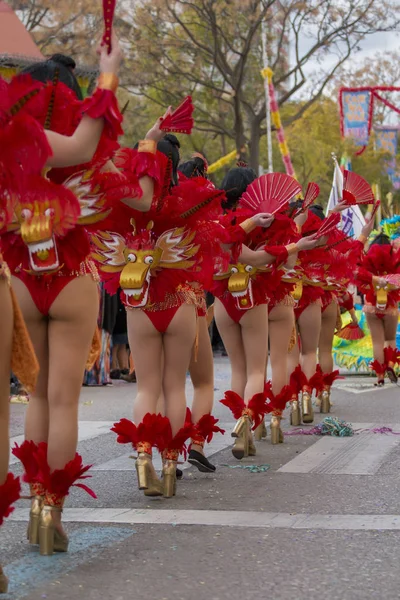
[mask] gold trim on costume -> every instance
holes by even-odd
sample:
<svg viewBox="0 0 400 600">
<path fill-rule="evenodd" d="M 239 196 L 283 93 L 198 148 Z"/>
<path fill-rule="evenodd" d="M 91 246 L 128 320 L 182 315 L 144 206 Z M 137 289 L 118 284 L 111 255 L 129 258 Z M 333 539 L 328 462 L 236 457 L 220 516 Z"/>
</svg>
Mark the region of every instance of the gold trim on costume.
<svg viewBox="0 0 400 600">
<path fill-rule="evenodd" d="M 140 140 L 138 146 L 138 152 L 145 152 L 153 154 L 156 154 L 157 148 L 157 143 L 153 140 Z"/>
<path fill-rule="evenodd" d="M 117 91 L 119 84 L 119 80 L 117 76 L 113 73 L 101 73 L 98 80 L 98 88 L 101 89 L 109 90 L 115 93 Z"/>
</svg>

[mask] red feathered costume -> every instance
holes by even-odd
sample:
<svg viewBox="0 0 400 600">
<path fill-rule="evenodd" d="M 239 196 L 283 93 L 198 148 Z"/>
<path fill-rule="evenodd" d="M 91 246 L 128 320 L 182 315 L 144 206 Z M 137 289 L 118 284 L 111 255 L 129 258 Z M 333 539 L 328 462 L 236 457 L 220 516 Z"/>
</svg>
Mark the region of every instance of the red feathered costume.
<svg viewBox="0 0 400 600">
<path fill-rule="evenodd" d="M 108 201 L 103 184 L 104 176 L 100 171 L 117 146 L 116 139 L 122 132 L 120 125 L 122 118 L 118 111 L 114 94 L 108 90 L 97 90 L 93 96 L 82 102 L 78 101 L 71 90 L 61 83 L 43 83 L 34 81 L 28 76 L 19 76 L 14 78 L 9 87 L 10 97 L 14 103 L 24 95 L 32 95 L 21 110 L 22 115 L 41 126 L 65 135 L 72 135 L 85 113 L 95 118 L 103 117 L 105 123 L 103 133 L 95 155 L 90 164 L 66 169 L 52 169 L 45 178 L 40 175 L 44 164 L 30 169 L 25 192 L 18 200 L 12 221 L 6 228 L 3 239 L 5 257 L 13 274 L 25 283 L 40 313 L 47 316 L 51 306 L 62 289 L 73 279 L 79 276 L 89 274 L 97 281 L 97 273 L 93 262 L 89 260 L 90 248 L 89 232 L 108 213 Z M 118 176 L 120 180 L 124 180 L 124 176 Z"/>
</svg>

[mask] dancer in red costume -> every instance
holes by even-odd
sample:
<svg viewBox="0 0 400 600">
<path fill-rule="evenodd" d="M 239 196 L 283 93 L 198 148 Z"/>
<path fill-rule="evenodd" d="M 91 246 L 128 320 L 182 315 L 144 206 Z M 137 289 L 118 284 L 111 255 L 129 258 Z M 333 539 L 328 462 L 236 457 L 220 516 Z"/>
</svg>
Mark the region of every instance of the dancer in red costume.
<svg viewBox="0 0 400 600">
<path fill-rule="evenodd" d="M 138 393 L 134 406 L 134 424 L 124 419 L 113 428 L 123 443 L 131 442 L 140 454 L 136 464 L 140 488 L 148 495 L 172 496 L 175 492 L 176 463 L 187 439 L 194 432 L 192 424 L 185 423 L 186 409 L 185 387 L 186 375 L 196 335 L 196 317 L 199 293 L 198 283 L 209 278 L 210 262 L 208 256 L 218 244 L 212 213 L 218 215 L 220 208 L 220 193 L 206 180 L 188 180 L 178 186 L 176 169 L 179 161 L 176 137 L 168 136 L 157 145 L 147 140 L 140 142 L 137 150 L 120 152 L 116 164 L 124 173 L 141 168 L 154 177 L 157 164 L 164 168 L 163 186 L 158 186 L 150 210 L 145 213 L 126 210 L 124 215 L 114 216 L 115 228 L 110 225 L 109 232 L 94 237 L 95 257 L 99 263 L 109 291 L 114 294 L 119 284 L 122 289 L 122 301 L 127 306 L 128 330 L 138 384 Z M 151 460 L 153 446 L 164 452 L 163 485 L 157 478 Z M 157 402 L 162 391 L 164 396 L 166 420 L 156 413 Z M 143 159 L 143 148 L 152 149 L 153 167 Z M 159 439 L 156 434 L 160 426 L 164 433 Z"/>
<path fill-rule="evenodd" d="M 212 284 L 211 280 L 208 287 L 199 282 L 198 294 L 199 302 L 197 309 L 197 346 L 193 349 L 189 367 L 189 371 L 194 390 L 193 400 L 191 410 L 191 418 L 194 425 L 194 433 L 192 437 L 188 455 L 188 462 L 195 466 L 202 472 L 215 472 L 215 466 L 204 456 L 204 446 L 211 441 L 214 433 L 223 432 L 217 425 L 218 421 L 211 416 L 214 402 L 214 367 L 213 354 L 208 327 L 208 319 L 205 301 L 205 289 L 210 289 Z M 187 179 L 196 179 L 199 183 L 206 178 L 207 170 L 207 163 L 203 156 L 195 155 L 192 159 L 179 165 L 179 178 L 183 182 Z"/>
<path fill-rule="evenodd" d="M 365 295 L 365 301 L 364 310 L 372 338 L 374 361 L 370 364 L 377 376 L 377 386 L 383 386 L 386 373 L 392 382 L 397 382 L 397 377 L 394 370 L 399 361 L 399 352 L 396 348 L 396 336 L 398 321 L 398 304 L 400 297 L 400 252 L 391 245 L 390 240 L 385 234 L 379 234 L 372 242 L 357 271 L 355 282 Z"/>
<path fill-rule="evenodd" d="M 13 94 L 18 95 L 19 91 L 32 91 L 33 97 L 24 107 L 24 112 L 33 116 L 45 128 L 52 152 L 45 165 L 53 170 L 42 178 L 39 171 L 30 178 L 26 192 L 15 208 L 15 219 L 4 238 L 5 250 L 13 275 L 13 282 L 39 362 L 40 370 L 37 386 L 28 407 L 25 429 L 26 442 L 13 453 L 22 460 L 25 468 L 25 481 L 31 485 L 32 502 L 29 530 L 30 543 L 39 543 L 41 555 L 68 550 L 68 539 L 61 525 L 61 513 L 65 497 L 76 480 L 86 476 L 81 457 L 76 453 L 78 425 L 78 403 L 83 374 L 97 320 L 98 296 L 96 268 L 89 260 L 90 246 L 85 227 L 100 217 L 104 206 L 104 195 L 94 192 L 84 175 L 96 162 L 81 169 L 83 173 L 63 186 L 57 184 L 66 178 L 61 168 L 93 160 L 104 161 L 121 131 L 121 120 L 114 93 L 117 85 L 117 72 L 122 58 L 116 37 L 110 55 L 104 46 L 101 50 L 99 83 L 96 93 L 81 103 L 62 81 L 69 82 L 72 75 L 69 69 L 53 61 L 34 65 L 29 75 L 17 76 L 9 86 Z"/>
<path fill-rule="evenodd" d="M 13 509 L 13 505 L 20 495 L 20 481 L 8 472 L 9 452 L 9 377 L 11 369 L 30 392 L 35 386 L 38 370 L 38 364 L 15 297 L 10 286 L 10 273 L 1 253 L 1 236 L 0 238 L 0 425 L 0 526 Z M 24 192 L 26 185 L 26 179 L 32 172 L 43 167 L 49 155 L 49 146 L 42 128 L 33 120 L 20 112 L 22 107 L 29 97 L 21 97 L 15 103 L 10 95 L 9 86 L 0 78 L 0 224 L 2 228 L 10 221 L 16 203 Z M 0 593 L 7 593 L 8 581 L 0 565 Z"/>
<path fill-rule="evenodd" d="M 268 238 L 268 229 L 256 229 L 254 221 L 249 229 L 245 224 L 249 214 L 242 215 L 236 211 L 226 217 L 226 222 L 242 221 L 245 228 L 245 245 L 253 249 L 263 248 L 264 255 L 257 266 L 251 260 L 247 263 L 244 251 L 240 257 L 233 255 L 229 270 L 216 274 L 216 280 L 220 282 L 213 291 L 216 296 L 215 307 L 216 322 L 231 362 L 232 374 L 232 391 L 236 396 L 224 399 L 223 403 L 232 408 L 235 417 L 241 411 L 237 399 L 242 398 L 243 413 L 232 433 L 235 441 L 232 451 L 234 456 L 239 459 L 250 454 L 255 454 L 255 448 L 250 430 L 250 420 L 252 427 L 262 424 L 263 416 L 267 411 L 261 400 L 264 391 L 268 338 L 268 305 L 273 289 L 279 285 L 282 273 L 278 269 L 286 263 L 289 255 L 303 249 L 312 248 L 316 243 L 312 238 L 300 240 L 299 245 L 293 244 L 282 246 L 265 245 Z M 256 179 L 255 173 L 249 168 L 238 168 L 230 171 L 223 183 L 223 188 L 226 190 L 229 206 L 234 209 L 250 183 Z M 283 391 L 281 387 L 277 396 Z"/>
</svg>

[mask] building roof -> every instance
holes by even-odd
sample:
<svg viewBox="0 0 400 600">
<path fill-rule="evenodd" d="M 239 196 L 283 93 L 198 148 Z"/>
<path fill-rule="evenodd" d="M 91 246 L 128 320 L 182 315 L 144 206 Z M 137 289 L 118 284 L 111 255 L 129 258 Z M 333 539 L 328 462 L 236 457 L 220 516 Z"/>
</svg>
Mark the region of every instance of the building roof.
<svg viewBox="0 0 400 600">
<path fill-rule="evenodd" d="M 27 58 L 43 59 L 43 56 L 30 34 L 26 29 L 13 10 L 6 2 L 0 1 L 0 55 L 23 56 Z"/>
</svg>

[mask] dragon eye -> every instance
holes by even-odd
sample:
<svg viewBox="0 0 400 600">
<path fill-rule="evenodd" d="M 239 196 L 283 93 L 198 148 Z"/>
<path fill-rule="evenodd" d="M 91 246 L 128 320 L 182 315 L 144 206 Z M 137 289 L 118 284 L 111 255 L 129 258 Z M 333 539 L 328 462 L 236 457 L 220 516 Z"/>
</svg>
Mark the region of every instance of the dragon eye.
<svg viewBox="0 0 400 600">
<path fill-rule="evenodd" d="M 145 257 L 144 262 L 145 264 L 149 265 L 153 264 L 154 260 L 154 257 L 150 256 L 146 256 L 148 257 Z"/>
<path fill-rule="evenodd" d="M 249 273 L 253 270 L 253 267 L 250 265 L 246 265 L 245 270 L 248 274 Z"/>
<path fill-rule="evenodd" d="M 54 209 L 50 208 L 47 208 L 44 213 L 46 217 L 47 216 L 52 217 L 54 216 Z"/>
<path fill-rule="evenodd" d="M 26 208 L 21 211 L 21 217 L 25 220 L 27 220 L 32 216 L 32 212 L 28 209 L 27 210 Z"/>
<path fill-rule="evenodd" d="M 237 267 L 231 267 L 231 273 L 236 274 L 234 273 L 238 273 L 238 271 Z"/>
<path fill-rule="evenodd" d="M 136 255 L 132 253 L 131 253 L 129 254 L 128 254 L 127 258 L 128 262 L 136 262 Z"/>
</svg>

